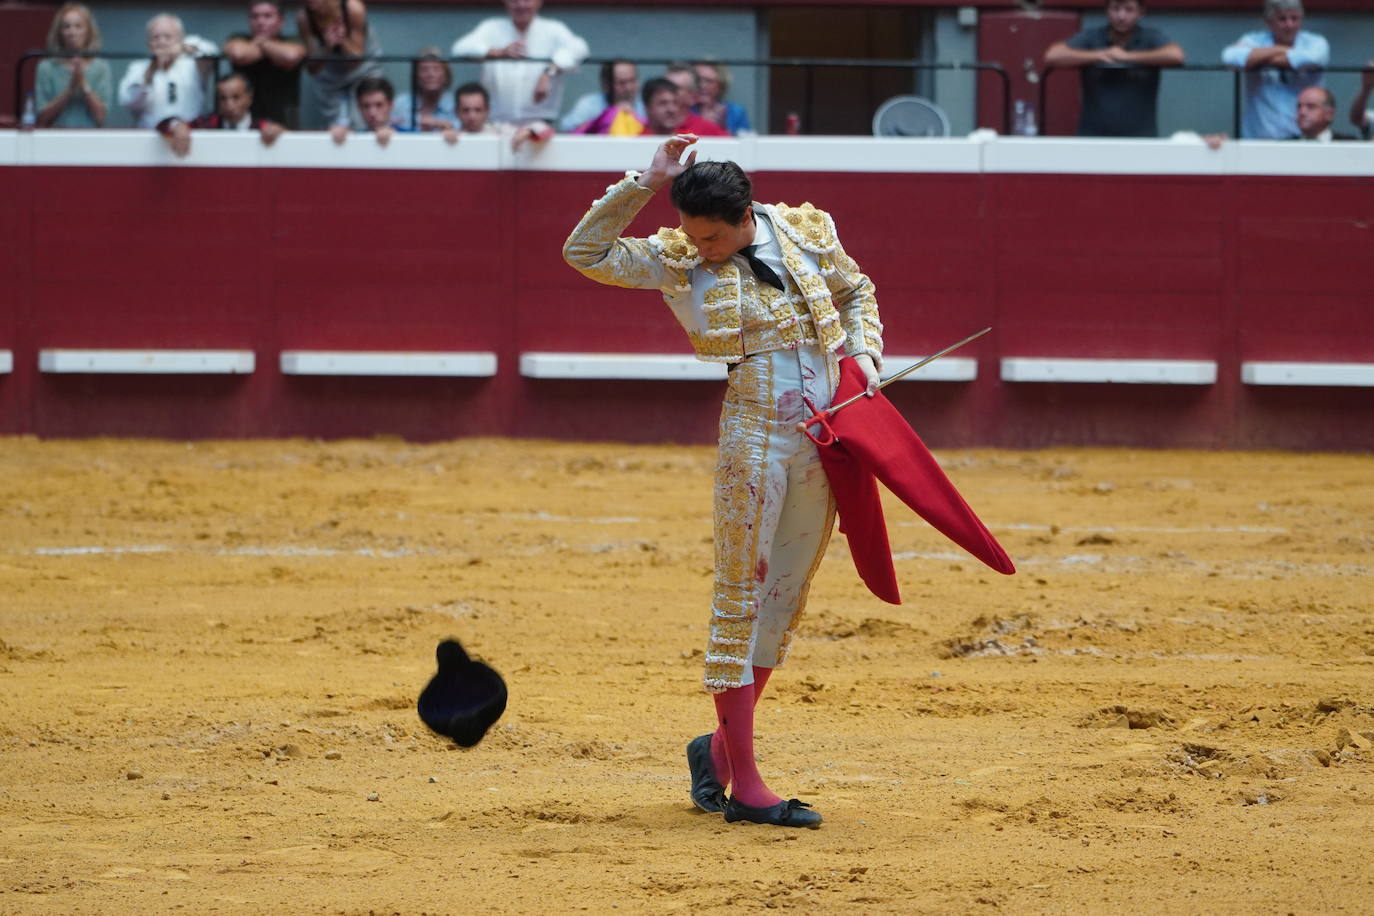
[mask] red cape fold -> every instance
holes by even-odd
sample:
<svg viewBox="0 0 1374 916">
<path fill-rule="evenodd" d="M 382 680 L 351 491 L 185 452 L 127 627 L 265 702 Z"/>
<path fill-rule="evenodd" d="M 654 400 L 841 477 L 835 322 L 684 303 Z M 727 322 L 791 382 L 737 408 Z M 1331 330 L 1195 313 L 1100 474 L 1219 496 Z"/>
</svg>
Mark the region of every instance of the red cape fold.
<svg viewBox="0 0 1374 916">
<path fill-rule="evenodd" d="M 841 530 L 846 536 L 859 576 L 878 598 L 899 605 L 901 601 L 877 485 L 878 480 L 928 523 L 991 568 L 1008 576 L 1016 571 L 1011 559 L 952 484 L 917 434 L 880 391 L 873 398 L 862 398 L 831 416 L 827 410 L 817 416 L 826 420 L 829 430 L 814 425 L 810 428 L 837 504 Z M 832 402 L 839 403 L 865 390 L 864 374 L 852 358 L 841 360 L 841 381 Z"/>
</svg>

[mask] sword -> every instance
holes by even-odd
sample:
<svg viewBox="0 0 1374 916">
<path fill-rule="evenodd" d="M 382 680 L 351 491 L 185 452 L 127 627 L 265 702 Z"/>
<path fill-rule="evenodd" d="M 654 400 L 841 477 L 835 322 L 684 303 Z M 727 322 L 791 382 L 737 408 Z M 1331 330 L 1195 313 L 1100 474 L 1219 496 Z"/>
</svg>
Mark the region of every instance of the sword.
<svg viewBox="0 0 1374 916">
<path fill-rule="evenodd" d="M 987 327 L 898 372 L 878 384 L 878 391 L 894 382 L 990 332 L 993 328 Z M 847 406 L 868 396 L 866 390 L 851 397 L 837 405 L 833 405 L 825 411 L 815 412 L 811 418 L 798 424 L 798 430 L 805 433 L 811 425 L 822 422 L 821 414 L 832 415 Z"/>
</svg>

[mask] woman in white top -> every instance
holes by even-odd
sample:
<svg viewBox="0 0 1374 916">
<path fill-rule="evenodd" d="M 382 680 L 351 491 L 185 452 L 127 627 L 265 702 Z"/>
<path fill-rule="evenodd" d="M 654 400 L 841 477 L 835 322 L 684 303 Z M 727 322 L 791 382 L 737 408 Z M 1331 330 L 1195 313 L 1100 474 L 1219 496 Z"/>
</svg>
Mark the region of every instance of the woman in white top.
<svg viewBox="0 0 1374 916">
<path fill-rule="evenodd" d="M 201 71 L 194 56 L 198 53 L 214 53 L 218 49 L 198 39 L 193 43 L 187 41 L 183 25 L 178 17 L 170 14 L 158 14 L 147 23 L 147 37 L 150 59 L 131 63 L 119 87 L 119 103 L 128 108 L 138 127 L 154 128 L 172 117 L 189 123 L 201 114 L 204 100 Z"/>
</svg>

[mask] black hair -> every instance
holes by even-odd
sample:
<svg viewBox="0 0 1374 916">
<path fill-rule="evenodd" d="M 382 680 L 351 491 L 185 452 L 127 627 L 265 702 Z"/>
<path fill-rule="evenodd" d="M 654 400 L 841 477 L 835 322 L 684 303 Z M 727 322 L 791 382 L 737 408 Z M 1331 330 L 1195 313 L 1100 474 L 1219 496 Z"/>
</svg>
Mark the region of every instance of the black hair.
<svg viewBox="0 0 1374 916">
<path fill-rule="evenodd" d="M 752 184 L 746 173 L 733 161 L 704 161 L 694 163 L 675 178 L 671 186 L 671 201 L 677 210 L 688 216 L 719 219 L 731 225 L 741 225 L 752 203 Z"/>
<path fill-rule="evenodd" d="M 485 106 L 490 107 L 490 99 L 488 91 L 483 85 L 477 82 L 469 82 L 459 86 L 454 92 L 455 104 L 460 96 L 472 94 L 479 94 L 483 97 Z"/>
<path fill-rule="evenodd" d="M 234 70 L 226 75 L 217 79 L 216 82 L 217 87 L 233 79 L 241 80 L 249 94 L 254 94 L 254 86 L 252 81 L 247 74 L 239 70 Z"/>
<path fill-rule="evenodd" d="M 651 104 L 652 98 L 660 92 L 667 91 L 674 93 L 678 93 L 678 87 L 671 81 L 662 77 L 657 77 L 647 81 L 642 88 L 641 94 L 643 103 L 646 108 Z"/>
<path fill-rule="evenodd" d="M 364 96 L 371 93 L 382 92 L 390 103 L 394 101 L 395 93 L 392 83 L 386 77 L 369 77 L 360 81 L 357 85 L 355 92 L 356 99 L 361 102 Z"/>
<path fill-rule="evenodd" d="M 614 103 L 613 91 L 614 93 L 615 68 L 621 64 L 629 64 L 636 67 L 633 61 L 622 59 L 612 59 L 604 62 L 601 66 L 599 76 L 602 91 L 609 105 Z"/>
</svg>

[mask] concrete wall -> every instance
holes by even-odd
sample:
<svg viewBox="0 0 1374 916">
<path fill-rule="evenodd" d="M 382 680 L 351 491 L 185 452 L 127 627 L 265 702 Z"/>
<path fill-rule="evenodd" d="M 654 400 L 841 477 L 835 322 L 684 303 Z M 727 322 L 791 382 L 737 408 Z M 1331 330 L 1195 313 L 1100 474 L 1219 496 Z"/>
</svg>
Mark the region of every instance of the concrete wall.
<svg viewBox="0 0 1374 916">
<path fill-rule="evenodd" d="M 0 357 L 12 353 L 12 370 L 0 373 L 0 434 L 208 437 L 401 435 L 418 440 L 480 435 L 707 442 L 715 436 L 721 382 L 548 378 L 522 372 L 522 356 L 533 353 L 685 353 L 685 337 L 656 291 L 609 290 L 573 273 L 558 254 L 586 205 L 626 168 L 646 165 L 655 138 L 566 137 L 516 153 L 496 137 L 471 137 L 451 148 L 436 136 L 399 135 L 385 148 L 362 136 L 336 148 L 324 134 L 295 132 L 266 149 L 253 135 L 208 130 L 195 138 L 190 157 L 176 160 L 150 131 L 0 131 Z M 976 375 L 938 381 L 926 373 L 889 391 L 934 446 L 1032 447 L 1061 444 L 1374 450 L 1374 356 L 1367 254 L 1374 247 L 1374 145 L 1236 142 L 1212 152 L 1200 142 L 998 138 L 991 141 L 809 137 L 707 139 L 702 155 L 736 160 L 752 171 L 761 200 L 814 201 L 832 211 L 848 250 L 876 282 L 892 370 L 987 325 L 996 330 L 959 356 L 976 360 Z M 279 357 L 293 350 L 493 353 L 495 375 L 476 377 L 297 375 Z M 178 375 L 41 370 L 42 350 L 232 349 L 256 355 L 252 372 Z M 1212 364 L 1216 377 L 1179 384 L 1025 381 L 1007 375 L 1003 359 L 1188 361 Z M 1244 365 L 1255 362 L 1360 364 L 1346 385 L 1255 384 L 1244 380 Z M 676 219 L 665 194 L 658 194 L 626 233 L 640 237 Z"/>
</svg>

